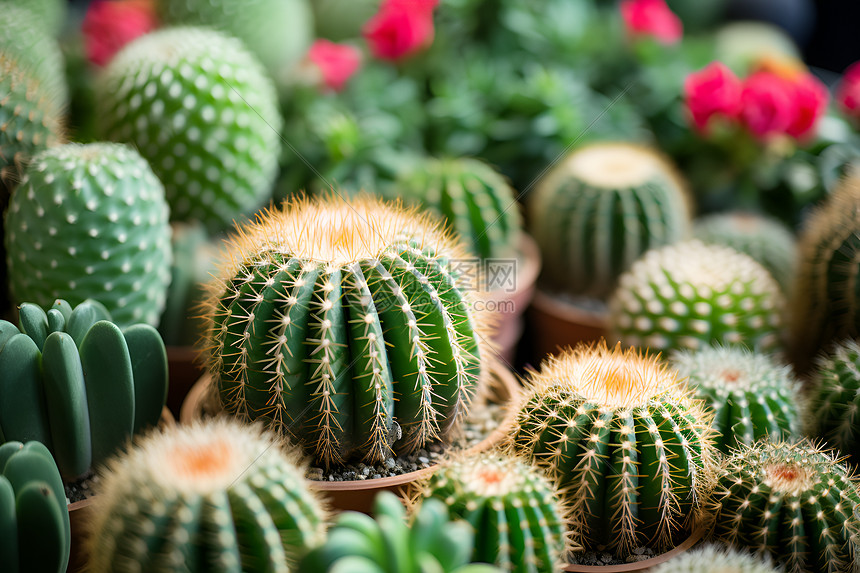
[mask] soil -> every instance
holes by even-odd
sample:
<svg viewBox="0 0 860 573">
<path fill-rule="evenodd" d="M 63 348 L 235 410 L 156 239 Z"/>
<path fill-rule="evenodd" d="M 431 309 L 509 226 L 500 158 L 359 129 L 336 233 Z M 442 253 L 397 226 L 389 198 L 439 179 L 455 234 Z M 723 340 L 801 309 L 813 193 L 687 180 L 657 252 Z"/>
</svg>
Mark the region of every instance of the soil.
<svg viewBox="0 0 860 573">
<path fill-rule="evenodd" d="M 636 547 L 627 555 L 616 555 L 612 553 L 603 551 L 589 551 L 572 554 L 569 559 L 570 563 L 579 565 L 594 566 L 616 565 L 632 563 L 646 560 L 659 555 L 653 549 L 646 547 Z"/>
<path fill-rule="evenodd" d="M 93 491 L 98 487 L 99 475 L 91 472 L 77 481 L 72 483 L 64 484 L 65 492 L 68 503 L 72 503 L 85 500 L 93 496 L 95 492 Z"/>
</svg>

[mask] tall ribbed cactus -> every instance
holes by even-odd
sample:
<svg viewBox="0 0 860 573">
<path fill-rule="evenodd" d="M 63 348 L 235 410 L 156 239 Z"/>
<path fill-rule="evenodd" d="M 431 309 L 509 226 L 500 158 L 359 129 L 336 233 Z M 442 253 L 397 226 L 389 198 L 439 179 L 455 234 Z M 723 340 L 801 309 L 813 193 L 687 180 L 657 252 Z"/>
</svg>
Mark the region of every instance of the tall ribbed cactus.
<svg viewBox="0 0 860 573">
<path fill-rule="evenodd" d="M 425 216 L 366 196 L 348 202 L 332 197 L 312 201 L 296 200 L 258 217 L 257 222 L 241 227 L 232 240 L 232 261 L 212 284 L 205 315 L 211 322 L 207 338 L 210 371 L 224 409 L 244 419 L 263 419 L 271 426 L 294 437 L 324 465 L 337 464 L 355 456 L 375 461 L 388 457 L 393 450 L 410 451 L 443 436 L 464 414 L 481 376 L 482 323 L 472 306 L 472 293 L 460 290 L 450 268 L 452 259 L 464 256 L 462 246 Z"/>
<path fill-rule="evenodd" d="M 788 573 L 823 572 L 831 573 L 857 571 L 857 558 L 860 547 L 860 491 L 856 480 L 845 466 L 834 459 L 832 455 L 805 442 L 793 443 L 760 442 L 753 447 L 743 446 L 731 456 L 721 461 L 707 504 L 715 522 L 714 536 L 723 542 L 769 554 L 783 566 Z"/>
<path fill-rule="evenodd" d="M 602 298 L 610 294 L 618 279 L 645 251 L 681 240 L 688 234 L 690 225 L 690 201 L 685 184 L 671 164 L 652 149 L 625 143 L 601 143 L 585 146 L 575 151 L 544 177 L 528 201 L 529 229 L 539 244 L 544 260 L 542 280 L 555 289 Z"/>
<path fill-rule="evenodd" d="M 674 373 L 655 358 L 641 355 L 635 350 L 609 349 L 603 342 L 591 347 L 581 346 L 549 358 L 531 378 L 510 439 L 511 447 L 543 465 L 558 482 L 571 507 L 574 542 L 586 548 L 605 546 L 627 550 L 645 544 L 669 547 L 695 524 L 704 481 L 712 465 L 711 420 L 700 401 L 693 401 Z"/>
<path fill-rule="evenodd" d="M 706 546 L 687 552 L 666 562 L 652 569 L 652 573 L 779 573 L 768 557 L 756 556 L 743 552 L 713 545 Z"/>
<path fill-rule="evenodd" d="M 264 435 L 256 428 L 222 419 L 217 421 L 181 426 L 150 434 L 132 449 L 111 461 L 98 486 L 87 542 L 90 556 L 89 570 L 95 573 L 131 570 L 169 572 L 192 571 L 293 571 L 292 567 L 311 548 L 323 542 L 327 515 L 321 503 L 309 489 L 294 455 L 286 452 L 274 436 Z"/>
<path fill-rule="evenodd" d="M 809 414 L 810 435 L 819 436 L 832 446 L 839 448 L 842 454 L 852 456 L 855 462 L 860 460 L 860 346 L 856 341 L 847 340 L 838 344 L 829 352 L 817 360 L 814 376 L 814 384 L 810 395 Z"/>
</svg>

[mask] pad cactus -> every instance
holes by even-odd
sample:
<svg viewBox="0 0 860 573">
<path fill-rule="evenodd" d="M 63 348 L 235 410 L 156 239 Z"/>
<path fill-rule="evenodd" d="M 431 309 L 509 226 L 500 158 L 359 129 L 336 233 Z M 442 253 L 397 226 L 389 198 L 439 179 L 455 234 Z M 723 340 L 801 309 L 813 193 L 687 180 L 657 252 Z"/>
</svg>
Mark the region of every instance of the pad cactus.
<svg viewBox="0 0 860 573">
<path fill-rule="evenodd" d="M 770 356 L 754 353 L 744 348 L 730 347 L 707 347 L 697 351 L 681 351 L 672 356 L 670 363 L 687 382 L 695 397 L 703 400 L 714 413 L 713 428 L 722 435 L 715 437 L 715 444 L 721 452 L 728 453 L 738 442 L 748 445 L 762 438 L 781 439 L 800 435 L 800 407 L 798 400 L 801 393 L 801 384 L 793 374 L 791 367 L 780 363 Z"/>
<path fill-rule="evenodd" d="M 376 497 L 374 504 L 375 519 L 361 513 L 347 512 L 340 514 L 325 544 L 311 551 L 298 567 L 297 573 L 415 573 L 431 571 L 441 573 L 501 573 L 500 569 L 487 565 L 468 564 L 476 536 L 472 528 L 463 521 L 450 522 L 448 511 L 444 503 L 435 499 L 427 500 L 413 516 L 410 524 L 399 497 L 387 491 L 381 491 Z"/>
<path fill-rule="evenodd" d="M 622 276 L 609 304 L 611 329 L 625 344 L 660 351 L 675 349 L 698 349 L 712 344 L 741 345 L 763 352 L 778 349 L 784 301 L 779 287 L 768 271 L 750 257 L 727 247 L 706 244 L 693 240 L 649 251 Z"/>
<path fill-rule="evenodd" d="M 477 455 L 455 457 L 440 463 L 440 467 L 420 485 L 416 503 L 424 504 L 433 499 L 441 500 L 446 504 L 451 515 L 466 521 L 475 529 L 476 541 L 472 555 L 472 560 L 496 564 L 504 570 L 521 573 L 553 573 L 561 567 L 569 550 L 567 529 L 568 509 L 560 499 L 557 488 L 540 469 L 515 456 L 491 451 Z"/>
<path fill-rule="evenodd" d="M 283 449 L 274 436 L 261 434 L 259 429 L 225 419 L 170 428 L 149 435 L 128 452 L 111 461 L 99 484 L 87 542 L 90 556 L 89 570 L 95 573 L 132 570 L 169 572 L 192 571 L 293 571 L 292 566 L 311 548 L 323 542 L 327 515 L 321 503 L 309 489 L 294 456 Z"/>
<path fill-rule="evenodd" d="M 253 212 L 269 199 L 277 171 L 281 123 L 274 87 L 259 63 L 239 40 L 212 30 L 196 28 L 171 28 L 145 35 L 126 46 L 108 65 L 97 87 L 97 97 L 102 114 L 101 133 L 108 139 L 135 144 L 164 184 L 173 220 L 200 220 L 213 230 L 227 227 L 239 216 Z"/>
<path fill-rule="evenodd" d="M 594 346 L 581 346 L 550 358 L 532 376 L 511 434 L 510 446 L 546 468 L 559 485 L 571 509 L 575 544 L 588 548 L 606 546 L 623 552 L 644 544 L 669 547 L 692 529 L 700 504 L 701 490 L 712 465 L 711 418 L 699 401 L 691 399 L 674 371 L 661 364 L 657 358 L 640 355 L 633 349 L 609 348 L 603 342 Z"/>
<path fill-rule="evenodd" d="M 730 457 L 724 459 L 717 472 L 708 505 L 715 521 L 714 534 L 720 541 L 770 555 L 782 565 L 788 573 L 817 572 L 828 573 L 856 571 L 860 526 L 858 511 L 860 492 L 855 478 L 850 475 L 848 469 L 830 454 L 805 442 L 793 443 L 760 442 L 753 447 L 743 446 Z"/>
<path fill-rule="evenodd" d="M 427 158 L 401 175 L 393 189 L 408 203 L 418 204 L 444 218 L 451 229 L 457 233 L 469 244 L 471 252 L 483 259 L 516 256 L 522 226 L 518 204 L 513 190 L 502 175 L 486 164 L 476 159 L 437 159 Z"/>
<path fill-rule="evenodd" d="M 780 573 L 767 557 L 756 556 L 736 550 L 710 545 L 690 551 L 652 569 L 652 573 Z"/>
<path fill-rule="evenodd" d="M 855 461 L 860 460 L 860 346 L 854 340 L 846 340 L 836 346 L 826 355 L 819 358 L 816 365 L 813 388 L 810 395 L 809 411 L 810 415 L 810 435 L 820 436 L 830 445 L 838 448 L 845 455 L 850 455 Z"/>
<path fill-rule="evenodd" d="M 529 230 L 539 244 L 544 260 L 542 281 L 558 290 L 601 298 L 610 294 L 618 279 L 645 251 L 684 239 L 689 232 L 691 206 L 685 184 L 671 164 L 651 148 L 624 143 L 601 143 L 585 146 L 575 151 L 543 178 L 534 193 L 528 198 Z"/>
<path fill-rule="evenodd" d="M 168 211 L 163 188 L 145 160 L 134 150 L 123 145 L 98 143 L 85 145 L 69 144 L 50 149 L 34 157 L 21 184 L 11 198 L 4 229 L 11 296 L 20 303 L 25 300 L 47 307 L 57 298 L 64 298 L 74 305 L 89 297 L 101 301 L 121 327 L 139 323 L 157 324 L 164 305 L 170 277 L 171 250 Z"/>
<path fill-rule="evenodd" d="M 346 202 L 333 196 L 312 201 L 295 200 L 258 217 L 255 223 L 241 227 L 231 241 L 232 261 L 212 284 L 204 315 L 211 321 L 207 336 L 208 366 L 224 409 L 244 419 L 262 419 L 275 428 L 296 438 L 322 465 L 336 465 L 354 457 L 378 462 L 396 451 L 412 451 L 444 436 L 465 413 L 481 377 L 483 321 L 473 310 L 472 293 L 458 289 L 457 278 L 450 273 L 451 260 L 463 257 L 463 247 L 428 217 L 365 195 Z"/>
<path fill-rule="evenodd" d="M 167 357 L 163 343 L 155 328 L 145 324 L 134 325 L 122 331 L 111 321 L 110 314 L 100 303 L 88 300 L 73 308 L 65 300 L 59 300 L 46 312 L 37 305 L 26 303 L 19 307 L 20 326 L 0 320 L 0 436 L 7 440 L 39 440 L 50 449 L 65 480 L 74 481 L 105 460 L 122 446 L 135 434 L 157 423 L 166 400 L 167 390 Z"/>
</svg>

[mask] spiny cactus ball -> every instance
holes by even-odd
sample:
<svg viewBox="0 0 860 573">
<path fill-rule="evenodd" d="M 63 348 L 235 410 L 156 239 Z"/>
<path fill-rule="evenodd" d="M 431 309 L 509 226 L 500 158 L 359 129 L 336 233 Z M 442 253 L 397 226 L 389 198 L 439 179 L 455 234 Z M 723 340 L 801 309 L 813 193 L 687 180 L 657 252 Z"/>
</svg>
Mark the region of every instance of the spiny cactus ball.
<svg viewBox="0 0 860 573">
<path fill-rule="evenodd" d="M 395 451 L 412 451 L 445 436 L 465 413 L 482 376 L 482 342 L 487 336 L 482 315 L 473 312 L 473 292 L 458 289 L 458 279 L 452 273 L 452 262 L 467 256 L 461 244 L 429 216 L 366 195 L 348 201 L 332 196 L 311 200 L 296 199 L 259 216 L 255 222 L 241 227 L 230 241 L 228 263 L 212 283 L 203 314 L 210 323 L 206 343 L 209 370 L 224 410 L 248 420 L 259 419 L 298 440 L 319 463 L 334 466 L 354 457 L 381 462 Z"/>
<path fill-rule="evenodd" d="M 768 271 L 750 257 L 727 247 L 706 244 L 693 240 L 649 251 L 623 276 L 610 302 L 610 321 L 612 329 L 625 344 L 660 351 L 675 349 L 697 349 L 715 343 L 746 346 L 759 351 L 778 349 L 784 300 L 779 287 Z"/>
<path fill-rule="evenodd" d="M 259 428 L 223 419 L 175 427 L 148 435 L 129 451 L 111 461 L 99 484 L 87 540 L 90 570 L 97 573 L 112 571 L 288 571 L 310 549 L 324 541 L 327 514 L 321 503 L 309 489 L 295 457 L 283 449 L 273 436 L 260 433 Z"/>
<path fill-rule="evenodd" d="M 837 448 L 845 455 L 852 456 L 855 461 L 860 459 L 860 345 L 855 341 L 846 339 L 817 361 L 809 407 L 810 421 L 810 434 L 819 436 L 829 444 Z"/>
<path fill-rule="evenodd" d="M 775 568 L 768 556 L 755 556 L 749 553 L 714 545 L 708 545 L 692 550 L 670 560 L 652 569 L 652 573 L 779 573 L 779 569 Z"/>
<path fill-rule="evenodd" d="M 137 147 L 164 184 L 173 220 L 201 220 L 212 230 L 225 228 L 242 215 L 251 214 L 269 199 L 276 174 L 280 145 L 281 122 L 274 86 L 260 65 L 239 40 L 215 31 L 201 28 L 169 28 L 145 35 L 126 46 L 109 64 L 97 86 L 103 136 L 111 140 L 131 143 Z"/>
</svg>

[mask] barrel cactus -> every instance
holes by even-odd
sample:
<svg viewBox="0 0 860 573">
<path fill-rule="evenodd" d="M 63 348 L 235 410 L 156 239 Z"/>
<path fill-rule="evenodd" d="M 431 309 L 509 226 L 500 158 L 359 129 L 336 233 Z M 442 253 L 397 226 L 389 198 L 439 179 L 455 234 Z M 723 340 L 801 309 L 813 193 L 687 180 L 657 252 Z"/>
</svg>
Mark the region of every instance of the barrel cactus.
<svg viewBox="0 0 860 573">
<path fill-rule="evenodd" d="M 292 567 L 310 549 L 325 540 L 326 509 L 304 482 L 303 472 L 294 455 L 282 449 L 275 436 L 262 434 L 258 428 L 221 419 L 208 422 L 174 427 L 150 434 L 129 451 L 111 460 L 98 486 L 87 542 L 90 557 L 89 570 L 95 573 L 132 570 L 169 572 L 190 571 L 293 571 Z"/>
<path fill-rule="evenodd" d="M 65 300 L 58 300 L 46 311 L 34 304 L 24 303 L 19 307 L 20 325 L 0 320 L 0 436 L 6 440 L 39 440 L 52 451 L 64 480 L 73 481 L 107 459 L 137 433 L 158 422 L 167 394 L 167 361 L 165 348 L 159 334 L 151 325 L 139 324 L 123 330 L 113 323 L 105 306 L 88 299 L 73 309 Z"/>
<path fill-rule="evenodd" d="M 767 557 L 755 556 L 745 552 L 713 545 L 707 545 L 700 548 L 692 550 L 670 560 L 652 569 L 652 573 L 779 573 L 779 571 Z"/>
<path fill-rule="evenodd" d="M 555 572 L 562 566 L 569 550 L 567 527 L 567 508 L 560 499 L 558 489 L 541 470 L 517 456 L 492 452 L 469 456 L 456 456 L 440 463 L 440 467 L 420 485 L 414 503 L 423 504 L 435 499 L 444 501 L 451 515 L 466 521 L 475 529 L 476 540 L 471 559 L 481 562 L 493 563 L 507 571 L 526 573 Z"/>
<path fill-rule="evenodd" d="M 818 359 L 814 373 L 814 382 L 810 397 L 809 411 L 810 417 L 810 435 L 819 436 L 832 446 L 837 447 L 843 454 L 852 456 L 854 460 L 860 460 L 860 345 L 854 340 L 845 340 L 837 345 L 829 352 Z"/>
<path fill-rule="evenodd" d="M 627 345 L 645 347 L 655 351 L 666 351 L 672 349 L 698 349 L 712 344 L 743 345 L 762 352 L 779 349 L 784 300 L 779 287 L 768 271 L 750 257 L 727 247 L 706 244 L 693 240 L 649 251 L 623 275 L 610 301 L 610 324 L 615 334 Z"/>
<path fill-rule="evenodd" d="M 550 358 L 531 377 L 511 435 L 510 446 L 545 467 L 561 488 L 563 496 L 571 506 L 574 542 L 586 548 L 607 547 L 623 552 L 645 544 L 663 548 L 672 546 L 696 524 L 706 475 L 712 470 L 714 452 L 711 440 L 710 417 L 700 401 L 690 399 L 688 390 L 679 383 L 677 374 L 653 357 L 641 355 L 634 349 L 609 348 L 602 342 L 593 346 L 581 346 Z"/>
<path fill-rule="evenodd" d="M 720 434 L 714 441 L 720 452 L 727 453 L 739 443 L 749 444 L 766 437 L 777 440 L 800 435 L 801 407 L 798 402 L 802 387 L 789 366 L 779 363 L 775 358 L 736 347 L 707 347 L 697 351 L 681 351 L 672 356 L 670 363 L 688 383 L 696 398 L 702 399 L 714 412 L 714 427 Z"/>
<path fill-rule="evenodd" d="M 0 446 L 0 564 L 5 573 L 65 573 L 68 565 L 71 546 L 70 521 L 63 484 L 54 461 L 46 447 L 37 441 L 29 441 L 25 444 L 17 441 L 9 441 Z"/>
<path fill-rule="evenodd" d="M 253 212 L 269 199 L 277 171 L 281 123 L 274 87 L 261 65 L 239 40 L 213 30 L 198 28 L 170 28 L 142 36 L 125 47 L 106 68 L 97 87 L 97 97 L 102 114 L 100 131 L 107 139 L 135 144 L 164 184 L 172 220 L 200 220 L 213 230 L 227 227 L 239 216 Z"/>
<path fill-rule="evenodd" d="M 204 314 L 210 322 L 205 342 L 214 385 L 225 411 L 247 420 L 259 419 L 300 442 L 319 464 L 337 465 L 354 456 L 377 462 L 390 456 L 393 450 L 408 452 L 444 437 L 465 413 L 482 376 L 483 318 L 473 310 L 473 292 L 459 289 L 452 262 L 464 256 L 463 246 L 426 215 L 364 195 L 347 202 L 332 196 L 311 201 L 298 199 L 259 216 L 255 222 L 244 226 L 228 241 L 231 261 L 211 284 Z"/>
<path fill-rule="evenodd" d="M 163 188 L 145 160 L 134 150 L 124 145 L 98 143 L 86 145 L 68 144 L 47 150 L 34 157 L 21 184 L 11 198 L 4 229 L 11 296 L 19 302 L 28 301 L 47 307 L 57 298 L 64 298 L 74 305 L 88 298 L 99 300 L 106 306 L 118 324 L 125 326 L 141 322 L 156 325 L 164 306 L 170 275 L 170 230 Z"/>
<path fill-rule="evenodd" d="M 645 251 L 684 239 L 689 232 L 691 204 L 686 185 L 672 165 L 653 149 L 626 143 L 599 143 L 582 147 L 572 153 L 543 178 L 528 200 L 529 230 L 538 242 L 545 261 L 542 282 L 558 290 L 601 298 L 610 294 L 618 279 Z"/>
<path fill-rule="evenodd" d="M 837 461 L 833 455 L 804 441 L 795 443 L 762 441 L 752 447 L 743 446 L 730 457 L 725 458 L 718 469 L 707 503 L 715 523 L 714 536 L 724 543 L 771 555 L 788 573 L 857 571 L 856 557 L 860 548 L 860 491 L 856 480 L 845 466 Z"/>
</svg>

